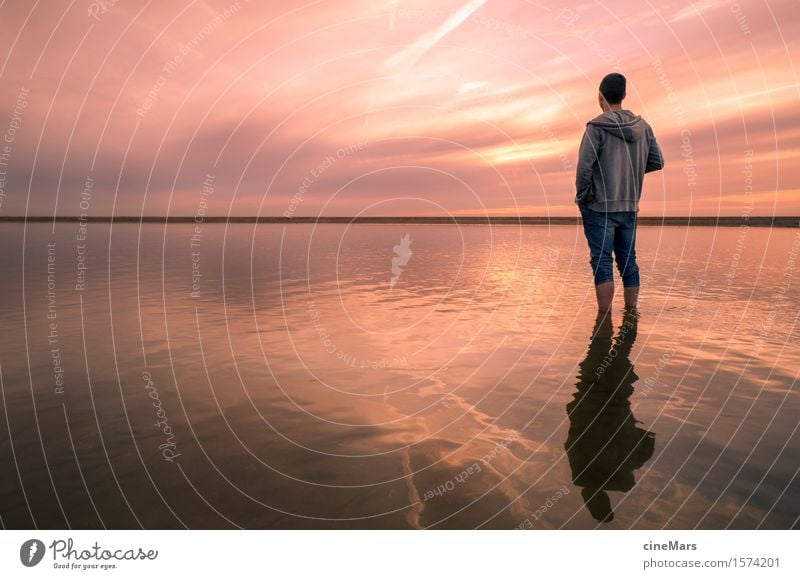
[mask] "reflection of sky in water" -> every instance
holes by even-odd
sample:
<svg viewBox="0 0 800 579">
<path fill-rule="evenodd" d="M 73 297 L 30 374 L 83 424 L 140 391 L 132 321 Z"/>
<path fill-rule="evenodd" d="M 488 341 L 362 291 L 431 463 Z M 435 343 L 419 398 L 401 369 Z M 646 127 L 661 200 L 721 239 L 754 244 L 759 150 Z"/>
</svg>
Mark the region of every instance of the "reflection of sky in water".
<svg viewBox="0 0 800 579">
<path fill-rule="evenodd" d="M 800 355 L 792 346 L 800 295 L 792 259 L 796 230 L 643 228 L 639 231 L 644 303 L 634 332 L 625 335 L 621 311 L 597 331 L 587 251 L 579 228 L 448 226 L 203 226 L 198 259 L 200 298 L 192 298 L 191 226 L 115 225 L 109 250 L 109 225 L 91 224 L 87 289 L 75 293 L 74 225 L 58 224 L 55 237 L 58 352 L 65 379 L 65 394 L 55 395 L 47 296 L 47 225 L 28 225 L 23 303 L 21 225 L 5 225 L 1 319 L 6 330 L 2 358 L 3 393 L 13 445 L 0 443 L 4 468 L 2 516 L 6 526 L 72 526 L 220 527 L 482 527 L 587 528 L 613 516 L 607 527 L 787 528 L 795 524 L 800 496 L 788 450 L 797 444 L 796 376 Z M 181 457 L 166 462 L 159 447 L 165 440 L 142 376 L 149 372 Z M 394 249 L 408 233 L 412 253 L 397 276 L 392 272 Z M 611 353 L 614 357 L 599 381 L 591 379 Z"/>
</svg>

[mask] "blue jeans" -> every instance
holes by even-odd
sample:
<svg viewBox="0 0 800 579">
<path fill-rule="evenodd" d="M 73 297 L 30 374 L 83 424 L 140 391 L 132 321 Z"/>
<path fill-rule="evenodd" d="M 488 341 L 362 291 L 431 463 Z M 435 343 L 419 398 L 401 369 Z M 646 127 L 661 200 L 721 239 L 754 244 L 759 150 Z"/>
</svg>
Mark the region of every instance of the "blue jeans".
<svg viewBox="0 0 800 579">
<path fill-rule="evenodd" d="M 635 246 L 636 238 L 636 212 L 597 212 L 581 206 L 584 231 L 590 250 L 590 261 L 594 277 L 595 286 L 613 280 L 613 266 L 612 251 L 616 258 L 616 262 L 624 287 L 639 287 L 640 283 L 639 270 L 636 260 Z"/>
</svg>

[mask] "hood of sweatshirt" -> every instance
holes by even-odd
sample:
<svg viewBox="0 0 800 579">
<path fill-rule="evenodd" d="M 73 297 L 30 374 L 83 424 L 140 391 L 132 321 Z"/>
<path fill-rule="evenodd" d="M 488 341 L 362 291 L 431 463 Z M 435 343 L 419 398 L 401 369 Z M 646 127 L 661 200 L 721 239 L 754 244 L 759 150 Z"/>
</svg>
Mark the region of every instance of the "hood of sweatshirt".
<svg viewBox="0 0 800 579">
<path fill-rule="evenodd" d="M 626 141 L 632 142 L 637 141 L 645 137 L 648 125 L 639 115 L 635 115 L 630 111 L 624 109 L 607 111 L 592 120 L 588 123 Z"/>
</svg>

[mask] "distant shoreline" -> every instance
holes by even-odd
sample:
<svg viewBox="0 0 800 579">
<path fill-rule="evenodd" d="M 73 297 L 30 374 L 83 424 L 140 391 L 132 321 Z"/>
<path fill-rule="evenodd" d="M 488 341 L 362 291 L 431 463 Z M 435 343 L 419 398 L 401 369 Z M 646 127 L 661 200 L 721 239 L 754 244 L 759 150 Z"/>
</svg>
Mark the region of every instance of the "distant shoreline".
<svg viewBox="0 0 800 579">
<path fill-rule="evenodd" d="M 508 217 L 503 216 L 483 217 L 292 217 L 205 217 L 199 220 L 189 216 L 140 216 L 92 216 L 83 218 L 79 216 L 0 216 L 0 223 L 75 223 L 83 221 L 89 223 L 171 223 L 180 224 L 195 223 L 200 224 L 223 223 L 294 224 L 378 224 L 465 225 L 577 225 L 581 222 L 578 217 Z M 641 226 L 711 226 L 734 227 L 742 226 L 800 228 L 800 216 L 752 216 L 748 218 L 727 216 L 721 217 L 695 216 L 667 216 L 665 217 L 639 217 L 638 221 Z"/>
</svg>

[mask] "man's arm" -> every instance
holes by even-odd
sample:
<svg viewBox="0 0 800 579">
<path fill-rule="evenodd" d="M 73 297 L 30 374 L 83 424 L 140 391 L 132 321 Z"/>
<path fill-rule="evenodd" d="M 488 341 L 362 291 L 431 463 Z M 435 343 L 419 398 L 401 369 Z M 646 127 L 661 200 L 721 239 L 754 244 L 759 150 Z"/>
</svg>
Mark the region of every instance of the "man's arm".
<svg viewBox="0 0 800 579">
<path fill-rule="evenodd" d="M 664 162 L 662 153 L 654 135 L 650 131 L 649 138 L 649 146 L 647 162 L 645 170 L 645 173 L 660 170 L 664 167 Z"/>
<path fill-rule="evenodd" d="M 592 197 L 592 179 L 593 167 L 597 163 L 601 146 L 601 131 L 596 130 L 591 124 L 587 126 L 580 145 L 576 176 L 576 202 L 579 206 L 584 205 L 590 201 Z"/>
</svg>

